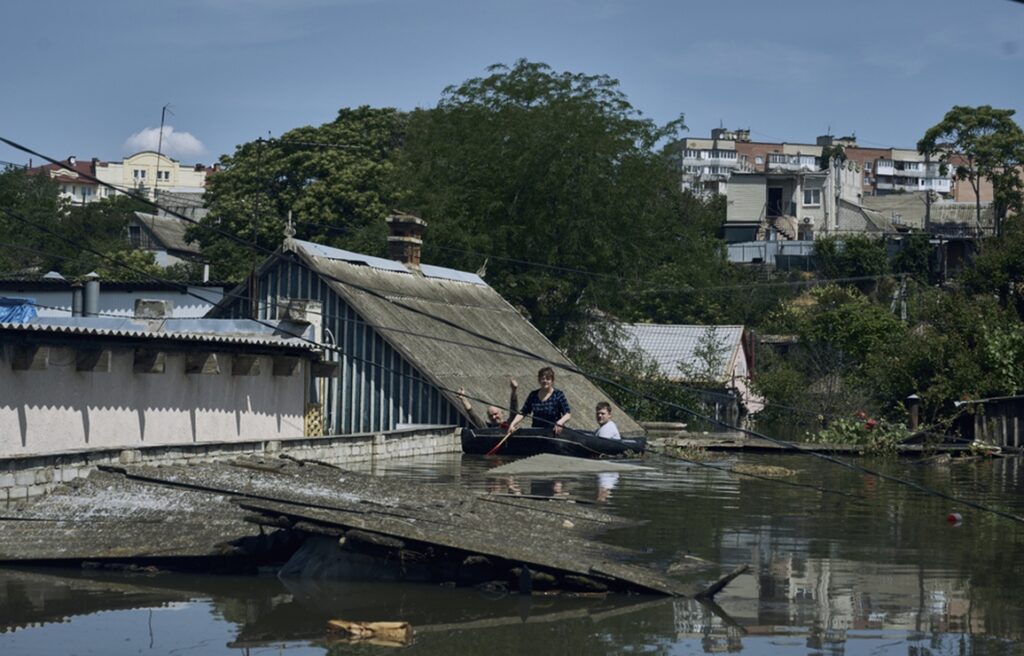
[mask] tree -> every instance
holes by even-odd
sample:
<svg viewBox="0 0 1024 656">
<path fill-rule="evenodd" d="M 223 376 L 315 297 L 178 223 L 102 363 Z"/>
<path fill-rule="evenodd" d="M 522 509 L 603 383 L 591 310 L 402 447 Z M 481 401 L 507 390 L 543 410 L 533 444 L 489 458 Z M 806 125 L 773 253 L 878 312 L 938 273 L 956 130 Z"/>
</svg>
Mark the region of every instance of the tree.
<svg viewBox="0 0 1024 656">
<path fill-rule="evenodd" d="M 917 146 L 920 153 L 933 158 L 944 167 L 952 167 L 955 179 L 969 182 L 976 198 L 976 219 L 979 225 L 981 218 L 980 183 L 985 177 L 992 182 L 997 212 L 996 233 L 1007 210 L 1024 211 L 1024 196 L 1017 166 L 1024 164 L 1024 132 L 1012 118 L 1015 113 L 1012 109 L 998 109 L 986 105 L 978 107 L 954 106 L 939 123 L 929 128 Z"/>
<path fill-rule="evenodd" d="M 487 74 L 446 89 L 437 107 L 412 114 L 402 163 L 403 183 L 410 191 L 401 204 L 430 221 L 424 255 L 462 269 L 476 270 L 488 255 L 487 280 L 511 302 L 522 308 L 538 328 L 557 342 L 567 337 L 571 325 L 587 322 L 591 309 L 612 305 L 623 287 L 622 279 L 640 279 L 682 242 L 677 200 L 682 193 L 666 158 L 654 147 L 684 129 L 680 119 L 660 128 L 632 107 L 612 77 L 554 71 L 544 64 L 520 60 L 509 66 L 491 66 Z M 565 269 L 592 271 L 594 275 L 578 275 Z M 524 260 L 542 267 L 523 265 Z"/>
<path fill-rule="evenodd" d="M 7 275 L 20 276 L 35 276 L 54 269 L 70 280 L 96 270 L 107 280 L 138 280 L 162 273 L 151 253 L 133 254 L 127 239 L 127 225 L 135 211 L 151 209 L 146 203 L 126 196 L 105 199 L 79 206 L 71 206 L 59 196 L 57 183 L 47 175 L 34 175 L 20 169 L 9 169 L 0 175 L 0 226 L 5 236 L 5 248 L 0 249 L 0 271 Z"/>
<path fill-rule="evenodd" d="M 995 294 L 1003 307 L 1015 307 L 1019 320 L 1024 321 L 1024 217 L 1017 216 L 1007 222 L 1001 239 L 984 241 L 979 245 L 980 251 L 972 265 L 963 271 L 961 278 L 967 291 L 976 294 Z"/>
<path fill-rule="evenodd" d="M 402 144 L 406 116 L 395 109 L 362 107 L 340 109 L 335 120 L 317 127 L 307 126 L 293 129 L 276 139 L 260 139 L 239 146 L 233 155 L 221 157 L 222 170 L 209 177 L 205 200 L 210 211 L 199 226 L 190 229 L 186 236 L 199 242 L 205 257 L 214 263 L 214 275 L 220 279 L 239 280 L 281 243 L 289 210 L 293 213 L 297 237 L 367 253 L 383 254 L 386 245 L 384 217 L 394 207 L 393 154 Z"/>
<path fill-rule="evenodd" d="M 47 175 L 30 175 L 23 169 L 11 167 L 0 173 L 0 227 L 5 245 L 0 250 L 0 273 L 8 277 L 48 270 L 51 260 L 47 253 L 50 239 L 44 229 L 54 229 L 60 216 L 66 211 L 66 203 L 59 198 L 57 182 Z M 42 227 L 36 229 L 32 224 Z"/>
<path fill-rule="evenodd" d="M 840 144 L 823 146 L 820 158 L 821 170 L 828 170 L 833 159 L 836 160 L 837 164 L 841 164 L 847 161 L 847 155 L 844 146 Z"/>
<path fill-rule="evenodd" d="M 786 358 L 769 356 L 761 360 L 755 383 L 757 390 L 769 400 L 769 410 L 762 419 L 768 422 L 782 418 L 796 425 L 802 420 L 787 411 L 780 413 L 771 411 L 771 404 L 802 408 L 825 419 L 835 415 L 848 415 L 872 402 L 887 410 L 895 404 L 892 399 L 878 399 L 875 395 L 877 371 L 870 367 L 879 353 L 888 353 L 906 337 L 906 327 L 885 308 L 851 287 L 828 285 L 810 291 L 800 298 L 779 308 L 768 317 L 764 328 L 769 332 L 795 336 L 797 341 Z M 803 428 L 817 428 L 816 420 L 811 419 Z"/>
<path fill-rule="evenodd" d="M 893 259 L 892 268 L 894 272 L 908 274 L 923 283 L 927 283 L 931 278 L 931 262 L 933 250 L 929 237 L 926 233 L 912 233 L 903 238 L 901 247 Z"/>
<path fill-rule="evenodd" d="M 882 276 L 890 270 L 884 241 L 863 235 L 849 235 L 841 239 L 834 237 L 824 237 L 814 241 L 814 257 L 821 274 L 827 279 L 842 278 L 862 278 Z M 867 288 L 872 286 L 869 281 L 861 286 Z"/>
</svg>

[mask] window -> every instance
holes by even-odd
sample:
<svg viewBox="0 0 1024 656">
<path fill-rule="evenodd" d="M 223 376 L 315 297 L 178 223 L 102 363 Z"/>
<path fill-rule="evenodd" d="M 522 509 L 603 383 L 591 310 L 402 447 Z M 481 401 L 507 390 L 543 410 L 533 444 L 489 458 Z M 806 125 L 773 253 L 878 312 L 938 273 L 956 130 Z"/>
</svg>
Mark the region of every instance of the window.
<svg viewBox="0 0 1024 656">
<path fill-rule="evenodd" d="M 821 189 L 805 189 L 803 193 L 803 204 L 806 206 L 821 206 Z"/>
<path fill-rule="evenodd" d="M 139 169 L 133 169 L 133 178 L 136 180 L 144 180 L 146 177 L 146 171 Z"/>
<path fill-rule="evenodd" d="M 872 161 L 868 160 L 867 159 L 864 163 L 864 167 L 863 167 L 865 172 L 871 172 L 872 168 Z"/>
<path fill-rule="evenodd" d="M 763 164 L 764 160 L 763 156 L 759 155 L 755 156 L 755 163 L 758 164 Z"/>
</svg>

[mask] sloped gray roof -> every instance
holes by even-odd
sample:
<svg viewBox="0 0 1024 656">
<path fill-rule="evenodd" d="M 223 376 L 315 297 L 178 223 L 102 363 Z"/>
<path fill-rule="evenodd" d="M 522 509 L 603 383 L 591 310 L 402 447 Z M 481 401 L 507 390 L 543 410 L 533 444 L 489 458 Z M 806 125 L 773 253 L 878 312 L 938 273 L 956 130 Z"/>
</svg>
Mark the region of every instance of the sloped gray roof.
<svg viewBox="0 0 1024 656">
<path fill-rule="evenodd" d="M 880 233 L 892 231 L 893 227 L 889 219 L 884 213 L 864 207 L 848 201 L 840 199 L 838 207 L 838 215 L 837 219 L 838 229 L 845 232 L 857 232 Z"/>
<path fill-rule="evenodd" d="M 742 373 L 747 372 L 742 353 L 743 325 L 718 325 L 714 326 L 665 324 L 622 324 L 622 328 L 631 346 L 640 350 L 654 361 L 663 375 L 670 380 L 684 382 L 692 380 L 692 371 L 698 371 L 707 365 L 698 355 L 702 338 L 711 331 L 719 351 L 720 361 L 717 371 L 712 372 L 712 377 L 719 382 L 726 382 L 736 366 L 742 367 Z"/>
<path fill-rule="evenodd" d="M 456 407 L 462 409 L 453 391 L 463 386 L 479 410 L 482 400 L 507 408 L 510 376 L 520 381 L 520 403 L 536 385 L 536 371 L 552 362 L 556 372 L 556 387 L 565 392 L 573 412 L 572 427 L 594 430 L 593 410 L 598 401 L 611 401 L 598 387 L 583 376 L 559 367 L 575 367 L 555 346 L 499 294 L 475 274 L 435 266 L 414 272 L 397 262 L 295 240 L 287 240 L 282 250 L 293 252 L 324 278 L 325 282 L 426 377 L 433 382 Z M 641 434 L 642 428 L 622 410 L 616 407 L 616 422 L 624 433 Z M 459 328 L 475 332 L 479 337 Z"/>
<path fill-rule="evenodd" d="M 185 241 L 185 232 L 191 224 L 178 218 L 141 212 L 135 212 L 135 222 L 141 226 L 150 234 L 152 238 L 160 244 L 167 250 L 199 255 L 200 251 L 198 243 Z"/>
<path fill-rule="evenodd" d="M 865 196 L 860 200 L 863 206 L 881 213 L 886 219 L 891 220 L 898 215 L 898 223 L 912 228 L 923 229 L 927 205 L 924 192 L 907 193 L 876 196 Z M 934 201 L 931 205 L 931 222 L 937 224 L 945 224 L 976 225 L 976 209 L 974 204 L 946 201 Z M 993 225 L 994 212 L 991 205 L 982 205 L 981 226 L 985 227 Z"/>
</svg>

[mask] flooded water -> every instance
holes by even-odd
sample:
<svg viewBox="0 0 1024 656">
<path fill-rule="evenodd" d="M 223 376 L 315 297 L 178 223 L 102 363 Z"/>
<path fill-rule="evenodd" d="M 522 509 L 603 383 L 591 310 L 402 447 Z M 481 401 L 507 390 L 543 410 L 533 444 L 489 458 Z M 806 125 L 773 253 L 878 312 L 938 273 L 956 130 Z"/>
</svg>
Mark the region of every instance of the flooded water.
<svg viewBox="0 0 1024 656">
<path fill-rule="evenodd" d="M 575 599 L 530 597 L 436 586 L 278 580 L 272 576 L 243 578 L 165 574 L 123 574 L 82 570 L 0 570 L 0 654 L 380 654 L 392 647 L 328 641 L 326 620 L 408 620 L 416 629 L 415 641 L 403 654 L 694 654 L 724 652 L 758 654 L 957 656 L 1024 654 L 1024 524 L 804 456 L 723 456 L 702 466 L 654 457 L 644 462 L 655 470 L 599 476 L 492 478 L 485 471 L 497 461 L 468 456 L 395 461 L 378 466 L 377 474 L 492 491 L 561 496 L 602 505 L 615 514 L 647 521 L 640 526 L 607 533 L 602 540 L 639 549 L 651 563 L 668 564 L 686 552 L 721 564 L 708 579 L 746 563 L 751 567 L 708 604 L 678 599 L 643 598 Z M 941 492 L 1017 515 L 1024 515 L 1024 462 L 1016 458 L 947 464 L 857 461 Z M 782 481 L 747 478 L 727 471 L 737 463 L 783 466 L 798 472 Z M 952 512 L 963 516 L 957 525 L 946 520 Z"/>
</svg>

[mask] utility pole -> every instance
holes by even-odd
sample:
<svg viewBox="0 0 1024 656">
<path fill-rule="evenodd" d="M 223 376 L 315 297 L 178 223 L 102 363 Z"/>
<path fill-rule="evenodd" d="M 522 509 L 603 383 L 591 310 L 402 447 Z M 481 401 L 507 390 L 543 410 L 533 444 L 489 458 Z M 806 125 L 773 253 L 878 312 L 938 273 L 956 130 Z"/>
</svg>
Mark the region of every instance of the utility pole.
<svg viewBox="0 0 1024 656">
<path fill-rule="evenodd" d="M 169 111 L 170 104 L 168 103 L 162 107 L 161 115 L 161 119 L 158 138 L 158 145 L 156 171 L 155 179 L 153 185 L 153 200 L 156 201 L 157 197 L 158 186 L 160 178 L 160 163 L 162 155 L 162 142 L 165 120 L 165 116 Z M 173 115 L 173 111 L 169 113 Z"/>
<path fill-rule="evenodd" d="M 930 168 L 930 153 L 925 153 L 925 165 L 926 195 L 925 199 L 926 207 L 926 212 L 924 220 L 924 229 L 925 233 L 929 232 L 931 221 L 931 216 L 930 216 L 932 200 L 932 189 L 931 180 L 929 172 Z"/>
</svg>

